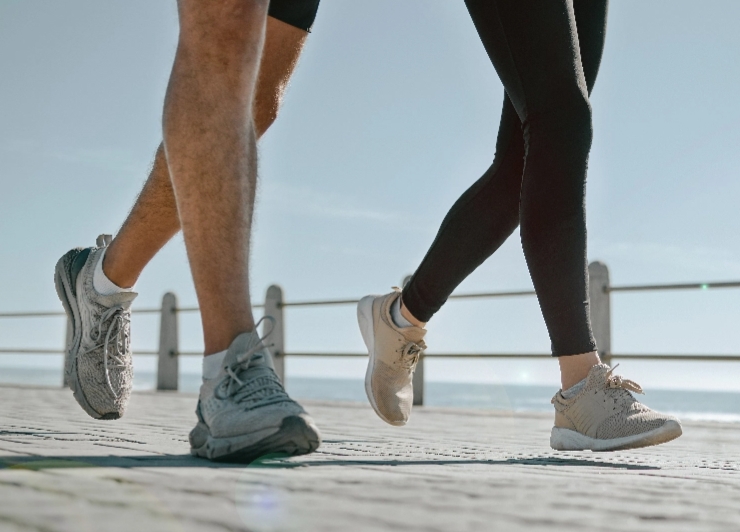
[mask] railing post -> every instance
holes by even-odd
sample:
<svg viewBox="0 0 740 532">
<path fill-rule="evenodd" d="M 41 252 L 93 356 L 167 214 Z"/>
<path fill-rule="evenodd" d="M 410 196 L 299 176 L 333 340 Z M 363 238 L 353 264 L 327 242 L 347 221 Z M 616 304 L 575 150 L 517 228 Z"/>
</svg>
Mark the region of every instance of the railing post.
<svg viewBox="0 0 740 532">
<path fill-rule="evenodd" d="M 179 368 L 178 359 L 179 350 L 178 341 L 178 323 L 177 298 L 174 293 L 168 292 L 163 297 L 161 310 L 160 333 L 157 378 L 157 390 L 178 390 L 178 385 Z"/>
<path fill-rule="evenodd" d="M 608 266 L 601 262 L 593 262 L 588 267 L 589 279 L 590 316 L 592 328 L 598 348 L 598 353 L 603 363 L 611 365 L 611 329 L 610 306 L 610 283 Z"/>
<path fill-rule="evenodd" d="M 276 373 L 283 383 L 285 383 L 285 349 L 284 326 L 283 295 L 283 291 L 281 287 L 277 285 L 271 285 L 266 292 L 264 314 L 266 316 L 270 316 L 274 319 L 274 323 L 264 322 L 262 334 L 267 332 L 273 327 L 270 336 L 267 338 L 265 343 L 269 345 L 269 350 L 272 357 Z"/>
<path fill-rule="evenodd" d="M 424 405 L 424 356 L 422 355 L 419 359 L 413 377 L 413 405 Z M 405 287 L 411 279 L 412 275 L 408 275 L 403 279 L 401 287 Z"/>
<path fill-rule="evenodd" d="M 413 377 L 413 405 L 424 405 L 424 355 L 422 354 L 419 359 Z"/>
<path fill-rule="evenodd" d="M 70 355 L 69 348 L 73 340 L 73 328 L 72 321 L 67 316 L 66 321 L 66 329 L 64 354 L 63 377 L 62 387 L 69 387 L 68 375 L 68 371 L 70 367 L 71 363 L 71 359 Z"/>
</svg>

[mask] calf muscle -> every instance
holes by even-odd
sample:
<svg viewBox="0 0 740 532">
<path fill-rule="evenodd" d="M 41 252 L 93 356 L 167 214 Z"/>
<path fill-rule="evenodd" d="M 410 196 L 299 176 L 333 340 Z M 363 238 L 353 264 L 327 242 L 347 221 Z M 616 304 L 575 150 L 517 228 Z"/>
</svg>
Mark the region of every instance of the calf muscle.
<svg viewBox="0 0 740 532">
<path fill-rule="evenodd" d="M 156 153 L 152 170 L 146 183 L 126 220 L 106 252 L 104 266 L 105 273 L 119 287 L 132 287 L 145 267 L 162 247 L 180 230 L 180 222 L 163 145 L 160 145 Z M 265 41 L 252 114 L 255 132 L 258 138 L 262 136 L 276 119 L 283 95 L 293 72 L 308 34 L 304 31 L 268 16 Z"/>
</svg>

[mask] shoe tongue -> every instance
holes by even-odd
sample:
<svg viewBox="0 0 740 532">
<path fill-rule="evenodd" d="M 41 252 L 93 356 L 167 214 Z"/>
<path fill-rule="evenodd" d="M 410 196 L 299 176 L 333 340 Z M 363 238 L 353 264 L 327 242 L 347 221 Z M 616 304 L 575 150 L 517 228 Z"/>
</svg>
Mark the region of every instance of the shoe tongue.
<svg viewBox="0 0 740 532">
<path fill-rule="evenodd" d="M 129 309 L 133 301 L 139 294 L 135 292 L 120 292 L 109 295 L 98 295 L 96 299 L 98 303 L 106 307 L 110 308 L 114 306 L 120 306 L 125 309 Z"/>
<path fill-rule="evenodd" d="M 418 327 L 409 327 L 398 329 L 403 335 L 406 340 L 413 342 L 418 344 L 422 342 L 427 332 L 425 329 Z"/>
<path fill-rule="evenodd" d="M 588 377 L 589 380 L 597 379 L 601 381 L 606 381 L 606 375 L 611 369 L 609 365 L 601 363 L 603 364 L 598 364 L 592 367 L 589 372 Z"/>
<path fill-rule="evenodd" d="M 235 364 L 248 352 L 257 346 L 260 342 L 260 335 L 255 331 L 240 334 L 235 338 L 227 351 L 224 361 L 224 366 L 230 366 Z M 252 354 L 249 360 L 249 366 L 253 367 L 258 366 L 265 366 L 274 369 L 271 357 L 267 349 L 263 347 Z M 246 363 L 246 360 L 241 361 Z"/>
</svg>

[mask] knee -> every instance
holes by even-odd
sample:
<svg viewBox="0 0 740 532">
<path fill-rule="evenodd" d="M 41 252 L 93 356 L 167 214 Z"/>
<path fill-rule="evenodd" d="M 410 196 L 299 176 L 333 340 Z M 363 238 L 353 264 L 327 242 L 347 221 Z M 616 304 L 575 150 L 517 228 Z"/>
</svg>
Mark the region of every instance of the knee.
<svg viewBox="0 0 740 532">
<path fill-rule="evenodd" d="M 593 134 L 591 105 L 587 97 L 579 93 L 570 97 L 561 98 L 543 111 L 528 117 L 524 125 L 524 135 L 529 147 L 535 143 L 548 145 L 557 150 L 562 154 L 572 153 L 582 157 L 587 156 L 591 146 Z"/>
<path fill-rule="evenodd" d="M 565 116 L 561 119 L 565 122 L 562 127 L 575 134 L 580 138 L 584 145 L 590 148 L 592 141 L 593 133 L 592 114 L 592 110 L 589 99 L 585 97 L 576 98 L 565 107 Z"/>
<path fill-rule="evenodd" d="M 220 0 L 216 2 L 197 0 L 179 0 L 178 4 L 180 23 L 180 42 L 191 44 L 195 48 L 227 47 L 231 45 L 241 46 L 253 39 L 254 32 L 264 26 L 269 5 L 269 0 Z"/>
<path fill-rule="evenodd" d="M 521 235 L 524 243 L 542 239 L 548 240 L 553 232 L 565 231 L 573 224 L 580 227 L 583 222 L 585 189 L 588 159 L 593 135 L 591 108 L 587 98 L 574 98 L 551 112 L 534 117 L 529 127 L 525 178 L 523 182 L 520 209 Z"/>
</svg>

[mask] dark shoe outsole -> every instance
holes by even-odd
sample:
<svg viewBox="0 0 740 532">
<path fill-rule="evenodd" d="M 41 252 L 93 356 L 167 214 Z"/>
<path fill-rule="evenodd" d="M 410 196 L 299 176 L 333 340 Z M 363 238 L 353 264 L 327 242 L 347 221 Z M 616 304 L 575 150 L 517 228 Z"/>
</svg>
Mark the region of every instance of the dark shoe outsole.
<svg viewBox="0 0 740 532">
<path fill-rule="evenodd" d="M 285 457 L 309 454 L 315 451 L 321 443 L 321 438 L 317 430 L 308 423 L 304 418 L 297 416 L 291 416 L 284 419 L 279 430 L 275 433 L 250 446 L 235 450 L 210 459 L 215 462 L 248 464 L 268 455 L 272 457 Z M 208 441 L 202 448 L 193 450 L 193 454 L 205 458 L 209 446 L 215 442 L 210 436 Z"/>
</svg>

